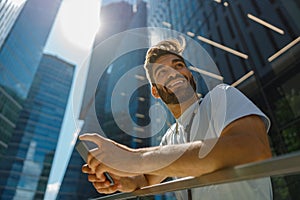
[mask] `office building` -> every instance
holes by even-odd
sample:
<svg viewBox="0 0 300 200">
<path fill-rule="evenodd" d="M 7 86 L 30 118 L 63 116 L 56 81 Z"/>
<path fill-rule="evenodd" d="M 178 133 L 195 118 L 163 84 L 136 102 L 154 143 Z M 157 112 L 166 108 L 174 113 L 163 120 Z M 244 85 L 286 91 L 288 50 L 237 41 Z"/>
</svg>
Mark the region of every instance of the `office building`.
<svg viewBox="0 0 300 200">
<path fill-rule="evenodd" d="M 12 139 L 8 144 L 8 151 L 1 157 L 0 166 L 0 174 L 1 178 L 0 185 L 0 195 L 1 199 L 43 199 L 58 139 L 66 107 L 73 78 L 74 70 L 74 66 L 52 55 L 44 55 L 42 58 L 29 91 L 13 133 Z"/>
<path fill-rule="evenodd" d="M 0 161 L 7 149 L 18 119 L 20 111 L 23 109 L 23 104 L 30 88 L 42 55 L 44 47 L 61 2 L 60 0 L 49 0 L 45 1 L 31 0 L 27 0 L 23 6 L 22 10 L 15 21 L 0 50 L 0 99 L 1 97 L 0 108 Z M 14 4 L 4 0 L 0 4 L 2 5 L 1 16 L 12 16 L 13 12 L 17 12 L 13 7 Z M 9 19 L 0 18 L 3 22 Z M 22 1 L 12 1 L 15 2 L 24 2 Z"/>
<path fill-rule="evenodd" d="M 60 189 L 56 198 L 58 200 L 80 200 L 99 197 L 100 195 L 92 185 L 92 183 L 88 182 L 87 175 L 81 172 L 82 165 L 84 165 L 83 160 L 75 148 L 74 148 L 71 156 L 70 161 L 66 170 Z"/>
<path fill-rule="evenodd" d="M 135 144 L 141 141 L 137 138 L 134 139 L 124 134 L 122 139 L 120 137 L 122 131 L 118 128 L 113 119 L 111 107 L 110 105 L 112 92 L 117 81 L 130 69 L 142 64 L 146 49 L 142 49 L 127 54 L 115 60 L 109 66 L 97 66 L 94 64 L 99 63 L 96 59 L 101 59 L 100 55 L 93 54 L 91 59 L 87 85 L 86 87 L 81 114 L 81 119 L 85 120 L 83 131 L 92 126 L 87 125 L 89 116 L 85 115 L 89 109 L 95 109 L 87 106 L 87 104 L 93 96 L 96 102 L 95 104 L 97 116 L 96 123 L 100 123 L 105 129 L 110 131 L 109 137 L 115 138 L 115 139 L 124 143 L 130 146 L 139 146 L 144 144 Z M 110 37 L 127 30 L 146 26 L 146 3 L 142 1 L 138 1 L 136 6 L 123 1 L 104 5 L 101 9 L 100 15 L 101 27 L 98 32 L 94 43 L 94 48 L 97 49 L 98 45 Z M 97 67 L 101 67 L 106 68 L 106 71 L 102 77 L 97 77 L 97 75 L 92 72 Z M 131 104 L 131 109 L 137 111 L 142 106 L 148 107 L 147 102 Z M 88 85 L 96 86 L 96 92 L 91 91 Z M 136 122 L 142 120 L 135 117 Z M 136 92 L 140 93 L 141 91 Z"/>
<path fill-rule="evenodd" d="M 22 9 L 24 5 L 26 0 L 21 1 L 7 0 L 3 0 L 0 4 L 0 49 L 11 29 L 14 24 L 14 23 Z"/>
</svg>

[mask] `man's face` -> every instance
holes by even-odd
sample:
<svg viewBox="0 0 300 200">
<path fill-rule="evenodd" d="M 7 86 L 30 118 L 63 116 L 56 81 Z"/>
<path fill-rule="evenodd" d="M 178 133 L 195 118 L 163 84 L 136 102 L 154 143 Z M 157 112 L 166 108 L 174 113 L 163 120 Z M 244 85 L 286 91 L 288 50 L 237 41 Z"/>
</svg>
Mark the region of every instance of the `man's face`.
<svg viewBox="0 0 300 200">
<path fill-rule="evenodd" d="M 191 73 L 185 65 L 185 64 L 180 58 L 175 55 L 171 54 L 167 54 L 158 58 L 152 67 L 152 74 L 155 82 L 153 83 L 157 86 L 153 89 L 156 89 L 161 99 L 167 104 L 178 104 L 183 102 L 191 98 L 195 94 L 196 90 L 196 84 Z"/>
</svg>

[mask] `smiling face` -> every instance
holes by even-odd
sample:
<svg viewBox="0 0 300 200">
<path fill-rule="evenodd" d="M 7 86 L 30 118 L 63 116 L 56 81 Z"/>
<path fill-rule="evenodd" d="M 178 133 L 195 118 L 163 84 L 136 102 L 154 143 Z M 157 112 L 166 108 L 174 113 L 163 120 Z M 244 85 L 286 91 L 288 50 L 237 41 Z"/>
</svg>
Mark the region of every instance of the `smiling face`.
<svg viewBox="0 0 300 200">
<path fill-rule="evenodd" d="M 158 58 L 152 67 L 151 73 L 154 80 L 152 91 L 153 96 L 158 98 L 159 97 L 167 104 L 178 104 L 184 102 L 192 97 L 196 92 L 196 84 L 191 73 L 188 69 L 185 64 L 181 58 L 175 55 L 171 54 L 167 54 Z"/>
</svg>

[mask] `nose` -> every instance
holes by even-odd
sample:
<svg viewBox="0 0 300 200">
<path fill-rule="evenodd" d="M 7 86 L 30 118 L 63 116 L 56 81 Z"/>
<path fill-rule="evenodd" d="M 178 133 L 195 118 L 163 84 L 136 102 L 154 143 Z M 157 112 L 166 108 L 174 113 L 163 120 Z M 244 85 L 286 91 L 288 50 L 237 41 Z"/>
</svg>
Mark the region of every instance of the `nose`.
<svg viewBox="0 0 300 200">
<path fill-rule="evenodd" d="M 175 69 L 171 68 L 169 68 L 167 72 L 167 76 L 168 80 L 170 78 L 175 78 L 178 73 Z"/>
</svg>

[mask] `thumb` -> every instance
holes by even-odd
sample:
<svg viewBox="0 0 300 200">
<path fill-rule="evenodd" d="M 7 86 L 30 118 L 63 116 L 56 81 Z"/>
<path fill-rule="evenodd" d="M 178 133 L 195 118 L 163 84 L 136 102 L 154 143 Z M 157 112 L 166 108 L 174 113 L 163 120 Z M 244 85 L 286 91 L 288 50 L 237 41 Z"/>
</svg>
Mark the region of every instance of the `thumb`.
<svg viewBox="0 0 300 200">
<path fill-rule="evenodd" d="M 102 135 L 101 137 L 99 134 L 95 133 L 86 133 L 79 136 L 80 141 L 81 140 L 88 141 L 92 142 L 96 144 L 100 147 L 102 145 L 103 141 Z"/>
</svg>

